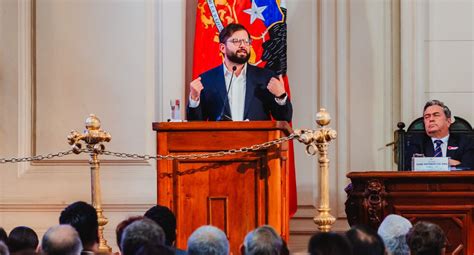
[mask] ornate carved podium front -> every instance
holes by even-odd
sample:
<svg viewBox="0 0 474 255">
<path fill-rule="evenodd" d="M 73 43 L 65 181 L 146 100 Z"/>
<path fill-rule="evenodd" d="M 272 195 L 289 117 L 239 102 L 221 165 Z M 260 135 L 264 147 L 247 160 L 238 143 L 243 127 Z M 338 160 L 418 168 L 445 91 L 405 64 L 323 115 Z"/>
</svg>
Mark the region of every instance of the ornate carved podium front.
<svg viewBox="0 0 474 255">
<path fill-rule="evenodd" d="M 346 202 L 346 214 L 350 225 L 361 224 L 367 224 L 377 229 L 384 217 L 390 214 L 399 214 L 410 220 L 413 224 L 421 220 L 436 223 L 443 229 L 448 239 L 447 246 L 447 255 L 456 250 L 456 254 L 474 254 L 474 172 L 469 171 L 461 172 L 352 172 L 347 175 L 351 180 L 351 184 L 347 187 L 348 198 Z"/>
<path fill-rule="evenodd" d="M 232 253 L 238 254 L 240 245 L 247 232 L 260 225 L 271 224 L 286 240 L 288 236 L 288 184 L 287 161 L 288 147 L 287 142 L 262 150 L 203 158 L 166 160 L 160 160 L 157 164 L 157 176 L 158 204 L 168 206 L 177 216 L 177 247 L 185 249 L 187 239 L 192 232 L 201 225 L 210 224 L 218 227 L 224 231 L 229 239 Z M 176 155 L 209 153 L 241 148 L 274 140 L 290 133 L 289 125 L 285 122 L 257 121 L 253 122 L 214 122 L 154 123 L 153 128 L 157 133 L 157 152 L 161 155 Z"/>
</svg>

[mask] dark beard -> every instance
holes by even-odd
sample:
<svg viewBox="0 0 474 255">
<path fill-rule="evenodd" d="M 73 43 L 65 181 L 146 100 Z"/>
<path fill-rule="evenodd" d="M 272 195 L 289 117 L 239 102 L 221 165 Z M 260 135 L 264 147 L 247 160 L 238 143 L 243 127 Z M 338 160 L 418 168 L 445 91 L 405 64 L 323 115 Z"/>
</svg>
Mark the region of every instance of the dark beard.
<svg viewBox="0 0 474 255">
<path fill-rule="evenodd" d="M 243 64 L 247 63 L 250 58 L 250 54 L 247 53 L 246 56 L 239 57 L 238 53 L 230 53 L 232 54 L 228 54 L 227 58 L 231 61 L 237 64 Z"/>
</svg>

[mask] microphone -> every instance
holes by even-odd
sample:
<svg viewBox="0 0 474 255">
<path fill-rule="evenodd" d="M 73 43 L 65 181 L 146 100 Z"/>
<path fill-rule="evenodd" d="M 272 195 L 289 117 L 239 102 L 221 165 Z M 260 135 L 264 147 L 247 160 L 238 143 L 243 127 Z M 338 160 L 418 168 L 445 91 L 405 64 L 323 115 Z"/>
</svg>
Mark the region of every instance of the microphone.
<svg viewBox="0 0 474 255">
<path fill-rule="evenodd" d="M 234 77 L 234 74 L 237 68 L 238 67 L 234 66 L 232 68 L 232 72 L 229 84 L 229 87 L 226 92 L 226 99 L 225 99 L 223 107 L 219 115 L 216 119 L 216 121 L 232 121 L 232 118 L 226 114 L 225 116 L 224 113 L 226 107 L 229 102 L 228 96 L 231 89 L 233 77 Z"/>
</svg>

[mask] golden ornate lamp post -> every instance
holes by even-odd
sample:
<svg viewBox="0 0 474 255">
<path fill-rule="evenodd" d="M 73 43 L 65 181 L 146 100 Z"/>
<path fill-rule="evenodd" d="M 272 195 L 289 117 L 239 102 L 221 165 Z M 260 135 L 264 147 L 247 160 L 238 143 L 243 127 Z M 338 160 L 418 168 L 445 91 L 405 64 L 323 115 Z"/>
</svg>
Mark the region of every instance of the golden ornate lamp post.
<svg viewBox="0 0 474 255">
<path fill-rule="evenodd" d="M 313 220 L 318 226 L 319 230 L 323 232 L 328 232 L 331 230 L 331 226 L 337 220 L 330 214 L 329 199 L 329 162 L 327 150 L 330 141 L 335 139 L 337 135 L 336 131 L 326 127 L 330 122 L 331 118 L 328 112 L 323 108 L 321 108 L 316 117 L 316 121 L 319 126 L 319 130 L 304 130 L 304 133 L 300 130 L 294 131 L 300 134 L 299 141 L 307 145 L 306 152 L 311 155 L 315 155 L 317 152 L 319 153 L 320 181 L 319 193 L 320 197 L 320 201 L 318 209 L 319 214 L 314 216 Z"/>
<path fill-rule="evenodd" d="M 96 210 L 98 218 L 99 232 L 99 253 L 108 253 L 112 251 L 111 247 L 108 246 L 103 234 L 104 226 L 108 223 L 108 219 L 104 217 L 103 213 L 101 197 L 100 174 L 100 166 L 98 156 L 106 147 L 101 142 L 108 142 L 112 139 L 110 134 L 100 129 L 101 124 L 99 119 L 92 113 L 85 121 L 86 129 L 82 135 L 76 131 L 71 131 L 71 134 L 67 138 L 75 154 L 81 153 L 82 146 L 81 141 L 85 141 L 90 157 L 91 178 L 92 204 Z"/>
</svg>

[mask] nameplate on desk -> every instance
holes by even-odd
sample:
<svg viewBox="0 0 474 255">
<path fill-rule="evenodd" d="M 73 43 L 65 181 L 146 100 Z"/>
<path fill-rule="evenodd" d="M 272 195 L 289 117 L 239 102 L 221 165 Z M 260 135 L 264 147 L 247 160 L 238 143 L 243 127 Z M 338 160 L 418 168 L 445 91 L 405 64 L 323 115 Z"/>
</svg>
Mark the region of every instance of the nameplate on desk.
<svg viewBox="0 0 474 255">
<path fill-rule="evenodd" d="M 413 171 L 448 171 L 450 170 L 449 163 L 449 158 L 447 157 L 413 157 L 412 160 L 412 167 Z"/>
</svg>

